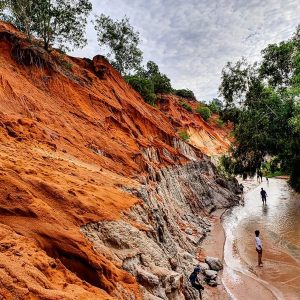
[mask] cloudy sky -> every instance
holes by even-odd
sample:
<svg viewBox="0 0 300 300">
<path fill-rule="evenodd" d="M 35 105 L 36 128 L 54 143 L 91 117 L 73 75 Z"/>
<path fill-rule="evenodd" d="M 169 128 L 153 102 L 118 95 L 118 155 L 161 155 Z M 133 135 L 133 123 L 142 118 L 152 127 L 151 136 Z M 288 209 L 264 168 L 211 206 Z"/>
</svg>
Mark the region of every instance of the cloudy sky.
<svg viewBox="0 0 300 300">
<path fill-rule="evenodd" d="M 175 88 L 188 88 L 194 91 L 199 100 L 208 101 L 218 95 L 218 87 L 220 83 L 220 73 L 226 62 L 236 60 L 243 56 L 250 60 L 257 60 L 261 51 L 267 44 L 277 42 L 289 38 L 295 30 L 296 26 L 300 23 L 300 5 L 299 0 L 92 0 L 93 6 L 93 15 L 103 13 L 110 16 L 114 19 L 120 19 L 125 15 L 130 18 L 131 25 L 139 31 L 142 40 L 141 47 L 144 53 L 144 61 L 154 60 L 163 72 L 170 78 Z M 96 35 L 92 25 L 89 25 L 87 32 L 88 44 L 85 48 L 75 51 L 73 55 L 92 57 L 97 54 L 105 54 L 104 49 L 100 49 L 97 44 Z"/>
</svg>

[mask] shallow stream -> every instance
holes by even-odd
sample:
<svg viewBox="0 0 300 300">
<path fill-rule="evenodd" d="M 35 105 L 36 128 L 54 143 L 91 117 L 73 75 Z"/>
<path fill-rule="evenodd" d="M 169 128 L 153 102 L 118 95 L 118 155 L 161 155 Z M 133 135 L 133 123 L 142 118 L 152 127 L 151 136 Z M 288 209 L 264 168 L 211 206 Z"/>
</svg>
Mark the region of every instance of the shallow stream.
<svg viewBox="0 0 300 300">
<path fill-rule="evenodd" d="M 233 299 L 277 299 L 300 300 L 300 195 L 292 191 L 285 180 L 281 179 L 270 179 L 268 184 L 265 180 L 260 184 L 251 180 L 242 182 L 246 188 L 243 205 L 236 207 L 224 214 L 223 226 L 226 236 L 224 251 L 225 266 L 224 270 L 223 283 L 229 293 Z M 260 230 L 263 244 L 263 267 L 257 267 L 257 255 L 255 248 L 254 232 L 256 229 Z M 268 192 L 267 205 L 263 205 L 260 196 L 260 190 L 262 186 Z"/>
</svg>

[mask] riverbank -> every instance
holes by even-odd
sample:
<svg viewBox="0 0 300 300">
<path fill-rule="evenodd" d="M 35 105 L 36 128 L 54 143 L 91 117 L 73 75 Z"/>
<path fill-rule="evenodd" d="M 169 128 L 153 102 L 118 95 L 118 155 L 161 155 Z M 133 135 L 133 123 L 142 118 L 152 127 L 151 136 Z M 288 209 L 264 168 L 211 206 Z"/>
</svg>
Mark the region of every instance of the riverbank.
<svg viewBox="0 0 300 300">
<path fill-rule="evenodd" d="M 198 259 L 203 262 L 206 256 L 218 257 L 223 261 L 224 252 L 225 234 L 221 222 L 223 213 L 227 210 L 222 209 L 217 211 L 213 212 L 209 219 L 211 226 L 210 230 L 211 230 L 203 242 L 199 251 L 198 255 Z M 231 299 L 224 287 L 222 283 L 223 271 L 219 271 L 218 278 L 219 283 L 217 287 L 210 287 L 209 285 L 205 285 L 205 290 L 203 294 L 203 299 L 227 300 Z"/>
<path fill-rule="evenodd" d="M 218 210 L 213 213 L 209 219 L 211 226 L 211 230 L 201 246 L 198 256 L 199 260 L 203 262 L 206 256 L 211 256 L 220 258 L 224 264 L 224 269 L 218 274 L 219 278 L 219 283 L 217 287 L 211 287 L 205 284 L 205 290 L 203 294 L 203 299 L 225 300 L 236 299 L 276 299 L 268 289 L 252 278 L 244 275 L 242 273 L 232 274 L 224 259 L 224 250 L 226 237 L 225 236 L 225 232 L 222 223 L 223 216 L 226 210 Z M 253 291 L 250 298 L 249 296 L 249 290 Z"/>
</svg>

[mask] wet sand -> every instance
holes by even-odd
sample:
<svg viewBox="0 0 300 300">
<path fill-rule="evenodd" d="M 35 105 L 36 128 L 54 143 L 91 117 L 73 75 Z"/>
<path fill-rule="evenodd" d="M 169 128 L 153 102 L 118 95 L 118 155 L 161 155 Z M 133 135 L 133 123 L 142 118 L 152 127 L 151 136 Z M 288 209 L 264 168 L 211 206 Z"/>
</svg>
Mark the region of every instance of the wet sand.
<svg viewBox="0 0 300 300">
<path fill-rule="evenodd" d="M 233 275 L 230 269 L 223 260 L 224 265 L 224 270 L 218 273 L 220 284 L 215 288 L 205 285 L 205 291 L 203 295 L 203 299 L 225 300 L 236 299 L 276 299 L 269 290 L 255 280 L 250 277 L 246 276 L 239 272 L 234 272 Z M 225 210 L 215 211 L 209 220 L 211 224 L 211 231 L 203 243 L 199 252 L 199 260 L 203 261 L 206 256 L 220 257 L 220 259 L 224 260 L 225 233 L 222 224 L 222 217 Z M 250 297 L 249 295 L 249 291 L 253 291 Z"/>
<path fill-rule="evenodd" d="M 245 201 L 244 206 L 234 208 L 225 214 L 223 224 L 226 234 L 226 239 L 224 251 L 225 268 L 224 268 L 222 281 L 225 287 L 233 299 L 277 299 L 300 300 L 300 196 L 290 190 L 285 180 L 279 179 L 270 179 L 269 185 L 265 182 L 256 187 L 256 182 L 249 182 L 250 189 L 245 194 Z M 255 250 L 254 232 L 258 228 L 261 232 L 261 238 L 263 242 L 263 258 L 264 264 L 263 268 L 257 267 L 257 254 Z M 263 206 L 259 194 L 261 186 L 268 192 L 267 205 Z"/>
<path fill-rule="evenodd" d="M 225 210 L 218 210 L 213 213 L 209 219 L 211 226 L 211 231 L 208 235 L 203 242 L 199 251 L 198 257 L 200 261 L 204 262 L 205 257 L 208 256 L 217 257 L 223 260 L 224 249 L 225 237 L 225 233 L 222 226 L 221 221 L 221 217 Z M 203 294 L 203 299 L 225 300 L 229 300 L 231 299 L 224 287 L 221 281 L 223 271 L 221 271 L 218 276 L 220 285 L 216 287 L 211 287 L 205 284 L 205 291 Z"/>
</svg>

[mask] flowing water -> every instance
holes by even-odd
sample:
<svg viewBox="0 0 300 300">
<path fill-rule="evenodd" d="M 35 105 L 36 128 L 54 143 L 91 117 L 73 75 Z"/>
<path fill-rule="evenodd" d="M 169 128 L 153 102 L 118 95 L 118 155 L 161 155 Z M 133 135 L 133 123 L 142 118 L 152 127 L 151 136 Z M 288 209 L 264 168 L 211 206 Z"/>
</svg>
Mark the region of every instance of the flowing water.
<svg viewBox="0 0 300 300">
<path fill-rule="evenodd" d="M 300 195 L 292 191 L 285 180 L 279 179 L 270 179 L 268 184 L 266 181 L 259 184 L 253 181 L 246 181 L 242 183 L 249 187 L 244 196 L 244 204 L 229 211 L 224 216 L 223 225 L 226 236 L 224 251 L 225 266 L 224 271 L 223 282 L 229 294 L 235 299 L 277 299 L 300 300 Z M 255 248 L 254 232 L 256 229 L 260 230 L 263 244 L 263 267 L 257 267 L 257 255 Z M 263 205 L 260 196 L 260 190 L 262 186 L 268 192 L 267 205 Z"/>
</svg>

